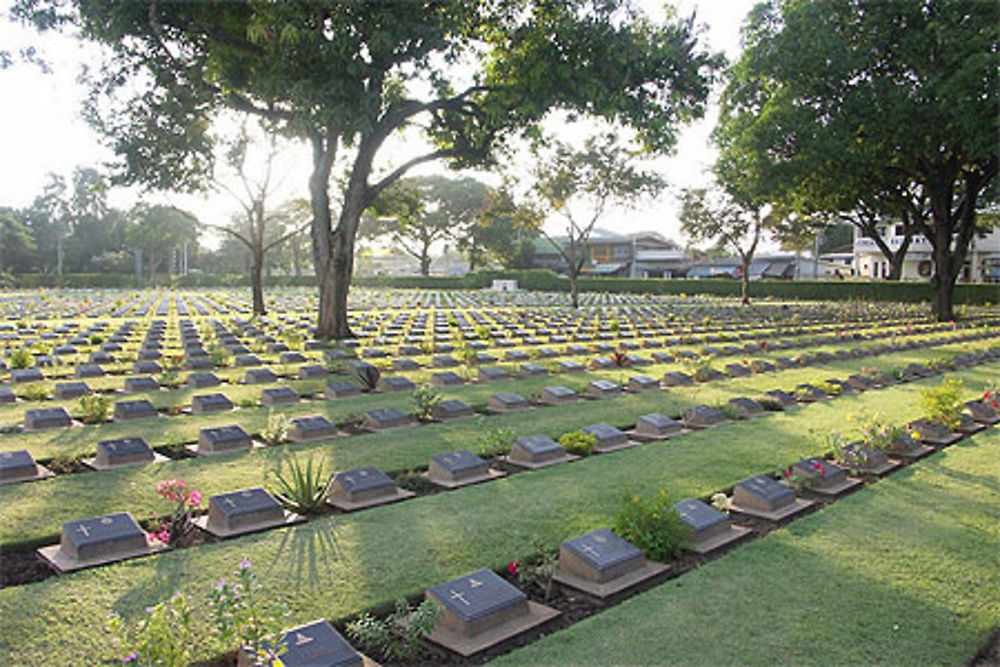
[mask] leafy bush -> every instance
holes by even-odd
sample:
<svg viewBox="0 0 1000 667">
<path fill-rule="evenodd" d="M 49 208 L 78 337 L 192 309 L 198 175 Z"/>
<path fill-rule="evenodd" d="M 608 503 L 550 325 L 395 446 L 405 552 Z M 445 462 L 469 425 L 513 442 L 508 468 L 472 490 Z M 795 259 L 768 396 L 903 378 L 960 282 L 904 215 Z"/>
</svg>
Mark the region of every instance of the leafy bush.
<svg viewBox="0 0 1000 667">
<path fill-rule="evenodd" d="M 151 528 L 149 536 L 151 543 L 154 539 L 166 545 L 174 545 L 191 533 L 194 527 L 193 518 L 194 513 L 201 504 L 203 498 L 200 491 L 188 488 L 187 484 L 182 480 L 167 480 L 159 483 L 156 488 L 156 494 L 170 502 L 172 506 L 170 515 L 160 526 Z"/>
<path fill-rule="evenodd" d="M 488 429 L 480 443 L 479 451 L 479 455 L 485 458 L 491 458 L 506 453 L 510 448 L 514 439 L 514 433 L 511 429 L 497 428 Z"/>
<path fill-rule="evenodd" d="M 689 526 L 685 524 L 678 513 L 671 508 L 666 490 L 662 488 L 654 499 L 648 501 L 637 495 L 627 494 L 623 497 L 622 505 L 614 521 L 614 531 L 622 538 L 632 543 L 646 554 L 652 560 L 665 561 L 677 554 L 688 542 L 691 531 Z"/>
<path fill-rule="evenodd" d="M 322 461 L 316 463 L 314 458 L 309 458 L 304 465 L 295 457 L 291 457 L 285 462 L 280 462 L 277 468 L 270 473 L 273 483 L 271 490 L 276 499 L 289 510 L 301 514 L 308 514 L 317 512 L 325 506 L 325 502 L 330 493 L 332 484 L 332 476 L 328 474 Z"/>
<path fill-rule="evenodd" d="M 418 419 L 426 421 L 430 419 L 434 414 L 442 399 L 441 395 L 429 384 L 423 384 L 412 392 L 412 399 L 414 406 L 414 413 Z"/>
<path fill-rule="evenodd" d="M 35 362 L 34 356 L 26 349 L 20 348 L 13 351 L 9 357 L 10 367 L 13 369 L 27 369 L 33 367 Z"/>
<path fill-rule="evenodd" d="M 534 585 L 541 589 L 543 596 L 543 601 L 547 601 L 551 595 L 554 575 L 558 564 L 558 551 L 549 550 L 540 542 L 533 543 L 534 553 L 522 561 L 517 559 L 509 563 L 507 571 L 517 576 L 519 582 L 523 585 Z"/>
<path fill-rule="evenodd" d="M 269 411 L 267 422 L 260 434 L 261 439 L 270 446 L 275 446 L 283 443 L 288 439 L 289 423 L 288 418 L 283 414 Z"/>
<path fill-rule="evenodd" d="M 565 433 L 558 439 L 558 443 L 563 446 L 566 451 L 572 454 L 581 455 L 589 455 L 598 442 L 595 435 L 580 430 Z"/>
<path fill-rule="evenodd" d="M 41 401 L 46 399 L 51 392 L 49 386 L 42 383 L 31 383 L 25 385 L 18 390 L 19 395 L 26 400 L 31 401 Z"/>
<path fill-rule="evenodd" d="M 92 345 L 99 345 L 105 341 L 104 337 L 99 334 L 92 334 L 89 338 L 89 343 Z"/>
<path fill-rule="evenodd" d="M 233 364 L 234 355 L 226 348 L 220 345 L 211 347 L 210 351 L 210 355 L 216 367 L 228 367 Z"/>
<path fill-rule="evenodd" d="M 932 423 L 943 426 L 954 431 L 961 423 L 961 414 L 964 408 L 962 400 L 962 392 L 963 384 L 961 380 L 947 378 L 938 387 L 934 387 L 922 389 L 921 403 L 925 418 Z"/>
<path fill-rule="evenodd" d="M 719 492 L 712 495 L 711 502 L 712 507 L 727 514 L 729 510 L 728 502 L 728 498 L 725 493 Z"/>
<path fill-rule="evenodd" d="M 197 646 L 197 637 L 192 620 L 192 613 L 185 595 L 177 591 L 169 600 L 147 608 L 145 616 L 131 628 L 116 612 L 108 619 L 108 629 L 115 637 L 115 642 L 126 654 L 122 661 L 138 666 L 185 667 L 192 662 Z"/>
<path fill-rule="evenodd" d="M 806 470 L 799 467 L 792 467 L 785 470 L 784 474 L 786 482 L 794 489 L 798 491 L 811 488 L 816 484 L 825 472 L 825 465 L 819 461 L 814 461 L 810 469 Z"/>
<path fill-rule="evenodd" d="M 79 402 L 82 421 L 87 424 L 98 424 L 106 422 L 110 413 L 110 401 L 102 395 L 96 394 L 90 394 L 82 397 Z"/>
<path fill-rule="evenodd" d="M 227 645 L 234 648 L 247 647 L 255 665 L 272 665 L 276 658 L 283 652 L 286 640 L 282 627 L 284 617 L 288 614 L 282 605 L 274 603 L 268 604 L 261 597 L 260 587 L 248 559 L 244 558 L 237 571 L 235 582 L 227 582 L 224 578 L 210 591 L 209 598 L 212 619 L 217 633 Z"/>
<path fill-rule="evenodd" d="M 386 661 L 393 662 L 405 661 L 413 657 L 419 652 L 423 635 L 432 631 L 436 620 L 440 612 L 438 605 L 431 600 L 425 600 L 414 609 L 403 600 L 398 600 L 395 611 L 382 620 L 366 614 L 347 625 L 347 632 L 351 639 L 360 643 Z"/>
</svg>

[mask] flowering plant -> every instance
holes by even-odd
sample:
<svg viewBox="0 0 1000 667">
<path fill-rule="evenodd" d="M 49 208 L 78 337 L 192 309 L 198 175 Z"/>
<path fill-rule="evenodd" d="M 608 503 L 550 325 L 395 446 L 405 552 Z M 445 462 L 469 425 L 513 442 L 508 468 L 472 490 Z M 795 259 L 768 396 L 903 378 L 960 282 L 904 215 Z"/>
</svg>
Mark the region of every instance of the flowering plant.
<svg viewBox="0 0 1000 667">
<path fill-rule="evenodd" d="M 784 474 L 786 482 L 797 491 L 812 488 L 816 483 L 820 479 L 826 474 L 826 466 L 820 460 L 814 460 L 807 470 L 797 466 L 794 466 L 785 470 Z"/>
<path fill-rule="evenodd" d="M 983 403 L 995 409 L 1000 409 L 1000 387 L 1000 383 L 994 382 L 989 384 L 984 388 L 984 392 L 981 399 Z"/>
<path fill-rule="evenodd" d="M 186 483 L 182 480 L 165 480 L 158 484 L 156 490 L 157 494 L 172 504 L 173 508 L 170 516 L 157 527 L 151 530 L 147 538 L 150 542 L 158 541 L 166 545 L 175 544 L 193 529 L 193 514 L 201 504 L 203 499 L 201 492 L 195 489 L 189 489 Z"/>
<path fill-rule="evenodd" d="M 146 616 L 130 628 L 118 614 L 112 614 L 108 621 L 108 628 L 115 637 L 115 644 L 128 653 L 123 659 L 124 663 L 137 666 L 185 667 L 191 663 L 198 641 L 193 627 L 191 610 L 185 596 L 178 591 L 168 600 L 146 609 Z"/>
<path fill-rule="evenodd" d="M 261 589 L 248 559 L 244 558 L 237 569 L 235 581 L 231 583 L 222 578 L 209 594 L 211 614 L 217 633 L 226 644 L 248 649 L 254 665 L 270 665 L 283 652 L 286 640 L 282 627 L 284 617 L 287 613 L 283 606 L 275 603 L 266 604 L 261 595 Z"/>
<path fill-rule="evenodd" d="M 964 407 L 961 399 L 962 381 L 951 378 L 947 378 L 938 387 L 926 388 L 922 390 L 922 403 L 925 417 L 932 423 L 954 430 L 961 424 L 961 413 Z"/>
</svg>

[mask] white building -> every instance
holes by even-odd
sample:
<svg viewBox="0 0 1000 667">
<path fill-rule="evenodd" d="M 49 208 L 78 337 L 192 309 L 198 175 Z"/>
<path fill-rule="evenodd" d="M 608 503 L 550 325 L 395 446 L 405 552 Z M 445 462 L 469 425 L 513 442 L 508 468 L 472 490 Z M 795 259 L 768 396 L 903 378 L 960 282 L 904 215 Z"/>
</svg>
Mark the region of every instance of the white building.
<svg viewBox="0 0 1000 667">
<path fill-rule="evenodd" d="M 982 238 L 974 236 L 970 242 L 963 271 L 959 277 L 959 282 L 1000 282 L 1000 228 L 996 228 Z M 860 236 L 860 231 L 855 227 L 853 270 L 856 276 L 862 279 L 881 280 L 889 277 L 890 263 L 873 239 Z M 917 234 L 913 236 L 905 257 L 901 276 L 902 280 L 919 281 L 929 280 L 933 270 L 932 246 L 925 236 Z M 902 224 L 887 224 L 878 226 L 879 234 L 893 252 L 900 248 L 904 240 Z"/>
</svg>

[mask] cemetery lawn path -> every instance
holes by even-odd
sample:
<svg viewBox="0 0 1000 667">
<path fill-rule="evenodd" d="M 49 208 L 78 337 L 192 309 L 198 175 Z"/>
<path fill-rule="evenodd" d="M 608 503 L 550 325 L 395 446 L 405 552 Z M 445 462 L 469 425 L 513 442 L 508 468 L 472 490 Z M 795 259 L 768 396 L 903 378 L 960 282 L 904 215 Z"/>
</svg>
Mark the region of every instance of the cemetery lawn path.
<svg viewBox="0 0 1000 667">
<path fill-rule="evenodd" d="M 499 659 L 503 665 L 593 664 L 760 665 L 793 664 L 961 664 L 971 658 L 1000 619 L 1000 580 L 997 576 L 1000 515 L 1000 429 L 993 428 L 909 468 L 686 575 Z"/>
</svg>

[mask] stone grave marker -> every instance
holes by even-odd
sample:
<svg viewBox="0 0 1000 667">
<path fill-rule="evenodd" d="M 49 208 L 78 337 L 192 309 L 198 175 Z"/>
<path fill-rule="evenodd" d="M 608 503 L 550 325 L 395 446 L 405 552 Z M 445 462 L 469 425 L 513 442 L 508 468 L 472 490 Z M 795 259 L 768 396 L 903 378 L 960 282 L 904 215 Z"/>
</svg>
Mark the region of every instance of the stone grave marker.
<svg viewBox="0 0 1000 667">
<path fill-rule="evenodd" d="M 659 382 L 652 378 L 643 375 L 629 376 L 628 387 L 629 391 L 636 392 L 648 391 L 658 389 L 660 388 Z"/>
<path fill-rule="evenodd" d="M 457 579 L 428 588 L 426 592 L 427 598 L 437 603 L 443 610 L 437 620 L 434 631 L 428 636 L 429 640 L 466 657 L 476 654 L 509 638 L 514 637 L 557 617 L 559 612 L 528 600 L 526 595 L 490 570 L 483 569 Z"/>
<path fill-rule="evenodd" d="M 274 382 L 278 380 L 278 376 L 269 368 L 252 368 L 244 374 L 243 380 L 244 384 L 257 384 Z"/>
<path fill-rule="evenodd" d="M 372 431 L 378 431 L 385 430 L 407 426 L 415 423 L 415 419 L 413 415 L 405 413 L 394 407 L 386 407 L 367 410 L 363 419 L 363 427 Z"/>
<path fill-rule="evenodd" d="M 863 484 L 860 480 L 848 477 L 847 471 L 832 462 L 827 461 L 818 457 L 810 457 L 794 464 L 793 468 L 803 474 L 814 477 L 808 487 L 811 492 L 825 496 L 836 497 Z"/>
<path fill-rule="evenodd" d="M 360 387 L 352 381 L 332 381 L 327 383 L 324 392 L 324 397 L 328 399 L 333 399 L 359 395 L 362 393 Z"/>
<path fill-rule="evenodd" d="M 907 460 L 916 460 L 935 451 L 934 447 L 927 445 L 923 445 L 908 432 L 901 433 L 887 448 L 886 452 L 895 458 Z"/>
<path fill-rule="evenodd" d="M 152 553 L 153 549 L 148 543 L 144 532 L 129 513 L 118 513 L 67 522 L 63 524 L 59 545 L 38 549 L 39 556 L 58 572 L 66 572 Z"/>
<path fill-rule="evenodd" d="M 288 386 L 282 386 L 280 387 L 274 387 L 266 388 L 261 391 L 260 400 L 261 405 L 271 407 L 279 405 L 294 404 L 299 402 L 300 398 L 299 394 Z"/>
<path fill-rule="evenodd" d="M 524 376 L 536 376 L 545 375 L 549 372 L 547 368 L 537 363 L 528 363 L 520 365 L 520 373 Z"/>
<path fill-rule="evenodd" d="M 64 407 L 51 407 L 49 408 L 38 408 L 30 409 L 25 411 L 24 422 L 25 429 L 32 430 L 72 426 L 72 422 L 69 414 Z"/>
<path fill-rule="evenodd" d="M 491 411 L 500 413 L 509 412 L 526 409 L 531 407 L 529 402 L 522 396 L 518 394 L 509 392 L 502 392 L 490 396 L 488 404 Z"/>
<path fill-rule="evenodd" d="M 122 421 L 134 419 L 143 419 L 157 416 L 157 411 L 154 405 L 147 399 L 116 401 L 113 410 L 113 419 L 116 421 Z"/>
<path fill-rule="evenodd" d="M 226 426 L 201 429 L 197 444 L 188 448 L 191 453 L 198 455 L 210 455 L 250 450 L 253 444 L 249 435 L 239 424 Z"/>
<path fill-rule="evenodd" d="M 313 379 L 322 378 L 328 376 L 329 372 L 327 368 L 321 365 L 315 364 L 307 364 L 299 367 L 297 375 L 301 379 Z"/>
<path fill-rule="evenodd" d="M 455 399 L 445 399 L 440 402 L 435 409 L 433 417 L 442 421 L 466 418 L 475 416 L 475 413 L 470 406 L 459 400 Z"/>
<path fill-rule="evenodd" d="M 219 537 L 226 538 L 284 525 L 303 520 L 300 516 L 284 510 L 274 497 L 260 487 L 255 487 L 237 491 L 210 496 L 208 516 L 199 517 L 195 522 L 199 527 Z"/>
<path fill-rule="evenodd" d="M 575 460 L 577 456 L 568 454 L 562 446 L 547 436 L 538 434 L 518 438 L 514 443 L 506 459 L 510 464 L 529 469 L 536 469 Z"/>
<path fill-rule="evenodd" d="M 556 366 L 559 372 L 583 372 L 587 369 L 581 364 L 573 360 L 563 360 L 556 362 Z"/>
<path fill-rule="evenodd" d="M 688 525 L 692 531 L 690 548 L 697 553 L 705 554 L 716 550 L 747 535 L 751 529 L 733 526 L 728 516 L 724 513 L 697 499 L 688 499 L 675 504 L 672 509 L 678 513 L 684 523 Z"/>
<path fill-rule="evenodd" d="M 553 576 L 555 581 L 592 595 L 600 599 L 604 599 L 634 586 L 669 569 L 667 565 L 647 561 L 641 550 L 618 536 L 609 529 L 601 529 L 564 542 L 560 546 L 557 569 Z"/>
<path fill-rule="evenodd" d="M 147 464 L 147 463 L 168 461 L 166 457 L 155 453 L 145 440 L 140 437 L 127 437 L 111 440 L 98 441 L 96 458 L 84 460 L 84 464 L 98 470 L 105 470 L 113 468 Z"/>
<path fill-rule="evenodd" d="M 186 386 L 193 388 L 203 388 L 217 386 L 221 383 L 219 379 L 213 372 L 198 372 L 194 373 L 190 373 L 186 379 Z"/>
<path fill-rule="evenodd" d="M 464 383 L 464 379 L 456 373 L 451 371 L 445 371 L 447 372 L 434 373 L 431 377 L 431 384 L 436 387 L 459 385 Z"/>
<path fill-rule="evenodd" d="M 291 420 L 289 428 L 289 439 L 296 443 L 319 439 L 334 437 L 338 434 L 338 430 L 335 424 L 331 423 L 324 415 L 314 415 L 296 418 Z"/>
<path fill-rule="evenodd" d="M 797 402 L 793 394 L 779 390 L 771 390 L 764 393 L 764 396 L 772 399 L 781 405 L 782 408 L 785 409 L 796 406 Z"/>
<path fill-rule="evenodd" d="M 160 390 L 160 384 L 153 378 L 149 376 L 138 376 L 136 377 L 129 377 L 124 380 L 124 391 L 128 393 L 134 393 L 156 391 Z"/>
<path fill-rule="evenodd" d="M 6 387 L 0 386 L 0 405 L 5 404 L 12 404 L 16 402 L 16 396 L 13 391 L 10 387 Z"/>
<path fill-rule="evenodd" d="M 728 401 L 728 405 L 732 407 L 742 418 L 751 418 L 765 415 L 766 411 L 760 403 L 750 398 L 744 397 L 736 397 Z"/>
<path fill-rule="evenodd" d="M 651 413 L 639 417 L 632 436 L 641 441 L 666 439 L 687 432 L 682 423 L 660 413 Z"/>
<path fill-rule="evenodd" d="M 250 354 L 244 354 L 235 356 L 235 367 L 253 367 L 262 365 L 262 361 L 257 356 Z"/>
<path fill-rule="evenodd" d="M 11 381 L 15 383 L 40 382 L 44 380 L 44 377 L 40 370 L 36 368 L 31 368 L 27 369 L 13 369 L 11 372 Z"/>
<path fill-rule="evenodd" d="M 695 405 L 686 409 L 683 416 L 683 421 L 688 428 L 697 429 L 701 429 L 730 422 L 723 413 L 717 409 L 713 407 L 705 405 Z"/>
<path fill-rule="evenodd" d="M 379 388 L 383 391 L 388 392 L 395 392 L 412 391 L 417 387 L 414 383 L 406 377 L 400 376 L 383 376 L 378 383 Z"/>
<path fill-rule="evenodd" d="M 908 423 L 910 430 L 919 433 L 919 439 L 924 443 L 938 447 L 949 446 L 963 437 L 961 433 L 953 433 L 946 427 L 933 423 L 926 419 L 922 418 Z"/>
<path fill-rule="evenodd" d="M 481 382 L 488 382 L 511 379 L 511 376 L 505 370 L 498 367 L 484 367 L 478 369 L 478 380 Z"/>
<path fill-rule="evenodd" d="M 968 414 L 963 412 L 959 416 L 959 422 L 955 431 L 964 435 L 971 435 L 979 432 L 985 429 L 987 425 L 980 422 Z"/>
<path fill-rule="evenodd" d="M 674 386 L 689 386 L 695 384 L 693 379 L 690 375 L 678 371 L 666 372 L 661 380 L 662 385 L 669 387 Z"/>
<path fill-rule="evenodd" d="M 105 373 L 102 367 L 96 364 L 81 364 L 76 366 L 74 374 L 76 378 L 88 378 L 103 377 Z"/>
<path fill-rule="evenodd" d="M 17 483 L 52 477 L 53 473 L 43 466 L 36 463 L 27 449 L 21 450 L 0 452 L 0 485 Z"/>
<path fill-rule="evenodd" d="M 193 351 L 189 351 L 188 356 L 185 362 L 185 368 L 197 371 L 206 371 L 212 369 L 215 365 L 211 357 L 206 356 L 207 353 L 196 356 L 193 356 Z M 201 352 L 204 353 L 203 349 Z"/>
<path fill-rule="evenodd" d="M 446 368 L 458 366 L 460 362 L 450 355 L 435 355 L 432 359 L 432 366 L 436 368 Z"/>
<path fill-rule="evenodd" d="M 966 409 L 973 420 L 983 424 L 994 425 L 1000 422 L 1000 412 L 982 400 L 973 400 L 965 403 Z"/>
<path fill-rule="evenodd" d="M 800 384 L 796 389 L 795 397 L 801 402 L 808 403 L 826 399 L 829 398 L 824 391 L 810 384 Z"/>
<path fill-rule="evenodd" d="M 302 353 L 293 351 L 280 352 L 279 363 L 285 365 L 306 363 L 308 360 Z"/>
<path fill-rule="evenodd" d="M 731 363 L 724 366 L 724 373 L 730 377 L 745 377 L 751 375 L 751 371 L 747 365 L 735 363 Z"/>
<path fill-rule="evenodd" d="M 407 358 L 397 358 L 392 361 L 392 368 L 397 371 L 412 371 L 419 370 L 421 366 L 414 360 Z"/>
<path fill-rule="evenodd" d="M 589 383 L 586 389 L 586 396 L 592 398 L 607 398 L 622 394 L 622 387 L 608 380 L 597 380 Z"/>
<path fill-rule="evenodd" d="M 413 497 L 414 493 L 399 488 L 393 480 L 375 466 L 365 466 L 338 473 L 334 476 L 328 503 L 344 511 L 351 511 L 398 501 Z"/>
<path fill-rule="evenodd" d="M 155 361 L 150 361 L 138 360 L 133 365 L 133 372 L 140 374 L 157 374 L 162 372 L 162 367 Z"/>
<path fill-rule="evenodd" d="M 53 395 L 55 399 L 73 399 L 92 394 L 93 392 L 86 382 L 61 382 L 55 384 Z"/>
<path fill-rule="evenodd" d="M 579 395 L 572 390 L 564 386 L 549 386 L 544 388 L 541 394 L 540 402 L 549 405 L 558 405 L 573 402 L 579 399 Z"/>
<path fill-rule="evenodd" d="M 285 630 L 285 642 L 274 664 L 279 664 L 285 667 L 362 667 L 372 664 L 359 653 L 326 620 L 320 620 Z M 237 667 L 252 667 L 256 661 L 250 649 L 243 649 L 238 659 Z M 266 640 L 262 644 L 266 651 L 271 649 Z"/>
<path fill-rule="evenodd" d="M 227 396 L 221 393 L 194 395 L 191 400 L 191 414 L 201 414 L 232 410 L 234 406 Z"/>
<path fill-rule="evenodd" d="M 740 481 L 735 485 L 733 495 L 729 502 L 730 510 L 774 521 L 781 521 L 801 512 L 815 504 L 811 501 L 796 498 L 795 492 L 790 488 L 765 475 L 760 475 Z"/>
<path fill-rule="evenodd" d="M 639 444 L 629 440 L 628 435 L 620 430 L 609 424 L 601 423 L 584 426 L 581 430 L 586 433 L 594 436 L 597 441 L 593 450 L 596 453 L 606 453 L 634 446 Z"/>
<path fill-rule="evenodd" d="M 850 463 L 846 467 L 869 475 L 882 476 L 898 468 L 901 464 L 889 460 L 883 450 L 864 445 L 861 441 L 856 441 L 843 446 L 843 455 L 845 459 L 841 464 Z"/>
<path fill-rule="evenodd" d="M 434 483 L 445 488 L 455 488 L 466 485 L 491 480 L 504 476 L 504 473 L 490 469 L 486 461 L 465 449 L 454 452 L 432 456 L 429 463 L 428 478 Z"/>
<path fill-rule="evenodd" d="M 602 357 L 598 357 L 591 360 L 590 367 L 596 370 L 612 370 L 617 368 L 616 364 L 608 358 Z"/>
</svg>

